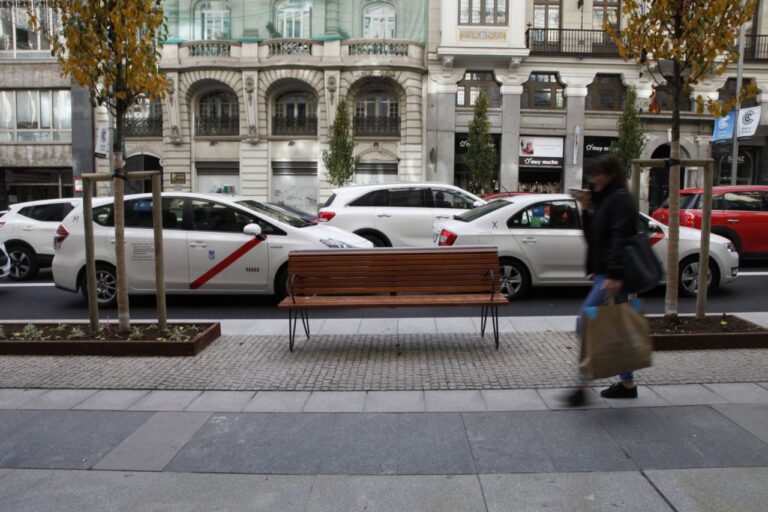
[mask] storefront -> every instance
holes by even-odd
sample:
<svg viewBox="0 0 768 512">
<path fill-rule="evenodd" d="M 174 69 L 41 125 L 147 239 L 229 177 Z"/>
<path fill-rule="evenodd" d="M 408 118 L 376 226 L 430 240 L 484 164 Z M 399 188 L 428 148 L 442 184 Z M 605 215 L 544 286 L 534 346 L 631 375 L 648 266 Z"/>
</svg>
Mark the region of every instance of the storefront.
<svg viewBox="0 0 768 512">
<path fill-rule="evenodd" d="M 520 139 L 519 160 L 519 178 L 518 191 L 527 192 L 559 193 L 563 191 L 564 141 L 563 137 L 546 137 L 528 136 L 522 135 Z"/>
<path fill-rule="evenodd" d="M 306 212 L 313 213 L 317 211 L 318 191 L 317 161 L 271 161 L 273 178 L 272 185 L 272 200 L 278 203 L 282 203 Z"/>
<path fill-rule="evenodd" d="M 60 198 L 73 196 L 72 168 L 0 168 L 0 210 L 4 210 L 11 204 L 36 200 Z"/>
<path fill-rule="evenodd" d="M 737 171 L 737 185 L 751 185 L 759 183 L 759 168 L 758 164 L 761 147 L 757 146 L 752 146 L 740 145 L 739 149 Z M 733 150 L 732 144 L 713 144 L 713 157 L 715 161 L 715 185 L 730 185 L 732 172 Z"/>
<path fill-rule="evenodd" d="M 468 134 L 463 133 L 455 135 L 454 184 L 465 190 L 472 190 L 470 169 L 465 162 L 465 157 L 468 147 Z M 499 179 L 501 163 L 501 134 L 491 134 L 496 157 L 495 158 L 495 164 L 493 184 L 493 190 L 499 191 Z"/>
</svg>

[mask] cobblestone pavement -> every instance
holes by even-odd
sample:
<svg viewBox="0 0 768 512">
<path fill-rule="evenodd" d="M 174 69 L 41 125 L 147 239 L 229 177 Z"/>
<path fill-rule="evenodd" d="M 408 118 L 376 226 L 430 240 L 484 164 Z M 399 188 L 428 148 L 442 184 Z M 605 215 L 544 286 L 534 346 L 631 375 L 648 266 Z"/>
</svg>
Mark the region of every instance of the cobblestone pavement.
<svg viewBox="0 0 768 512">
<path fill-rule="evenodd" d="M 309 342 L 299 337 L 295 353 L 288 352 L 286 336 L 223 336 L 196 357 L 162 358 L 127 358 L 74 356 L 60 357 L 0 356 L 0 387 L 136 389 L 253 390 L 427 390 L 544 388 L 570 386 L 573 382 L 578 343 L 572 332 L 502 333 L 500 350 L 496 351 L 490 339 L 471 334 L 385 335 L 342 335 L 314 336 Z M 768 350 L 750 350 L 688 351 L 655 353 L 653 367 L 637 373 L 640 384 L 759 382 L 768 380 Z"/>
</svg>

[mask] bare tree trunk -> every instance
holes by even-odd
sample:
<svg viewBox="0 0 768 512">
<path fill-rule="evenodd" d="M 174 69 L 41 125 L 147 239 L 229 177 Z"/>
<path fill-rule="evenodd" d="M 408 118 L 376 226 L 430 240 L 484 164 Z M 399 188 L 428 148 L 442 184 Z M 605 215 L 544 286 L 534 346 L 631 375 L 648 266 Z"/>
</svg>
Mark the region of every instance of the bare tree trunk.
<svg viewBox="0 0 768 512">
<path fill-rule="evenodd" d="M 678 62 L 674 60 L 673 82 L 673 92 L 674 96 L 672 122 L 672 132 L 670 149 L 669 184 L 669 226 L 667 260 L 666 271 L 665 317 L 676 319 L 678 314 L 679 251 L 680 193 L 680 104 L 681 88 L 680 67 Z"/>
<path fill-rule="evenodd" d="M 705 166 L 704 171 L 702 217 L 698 282 L 696 310 L 696 319 L 703 320 L 706 314 L 707 295 L 708 291 L 709 261 L 709 249 L 711 225 L 713 168 L 714 164 L 711 162 Z"/>
<path fill-rule="evenodd" d="M 92 332 L 98 331 L 99 327 L 99 320 L 96 277 L 93 225 L 92 200 L 93 188 L 94 183 L 89 179 L 84 179 L 83 210 L 83 221 L 85 238 L 86 258 L 86 282 L 88 299 L 89 317 L 89 326 Z"/>
</svg>

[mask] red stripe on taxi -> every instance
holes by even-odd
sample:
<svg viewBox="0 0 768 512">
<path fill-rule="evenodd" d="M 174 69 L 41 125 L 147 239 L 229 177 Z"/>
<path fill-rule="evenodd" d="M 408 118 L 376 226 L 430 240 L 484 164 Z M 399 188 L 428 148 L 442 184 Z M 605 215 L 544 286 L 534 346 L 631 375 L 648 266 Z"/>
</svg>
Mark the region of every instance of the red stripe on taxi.
<svg viewBox="0 0 768 512">
<path fill-rule="evenodd" d="M 663 239 L 664 239 L 665 235 L 662 233 L 654 233 L 649 237 L 650 246 L 654 245 Z"/>
<path fill-rule="evenodd" d="M 224 270 L 258 244 L 263 240 L 255 237 L 243 245 L 190 284 L 190 289 L 194 290 L 199 288 L 209 281 Z"/>
</svg>

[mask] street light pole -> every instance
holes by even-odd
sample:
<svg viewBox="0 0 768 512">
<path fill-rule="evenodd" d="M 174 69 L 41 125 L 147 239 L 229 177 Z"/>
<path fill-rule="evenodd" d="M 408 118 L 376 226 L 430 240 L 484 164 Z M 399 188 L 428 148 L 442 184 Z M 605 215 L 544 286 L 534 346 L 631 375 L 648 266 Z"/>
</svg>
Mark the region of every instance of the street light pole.
<svg viewBox="0 0 768 512">
<path fill-rule="evenodd" d="M 742 87 L 742 76 L 744 55 L 745 37 L 744 24 L 742 24 L 739 29 L 738 49 L 739 53 L 737 68 L 736 99 L 735 111 L 736 111 L 732 140 L 733 151 L 732 151 L 731 174 L 731 185 L 737 185 L 738 153 L 739 146 L 738 139 L 739 111 L 741 107 L 740 94 Z M 743 11 L 746 6 L 746 0 L 741 0 L 741 10 Z"/>
</svg>

